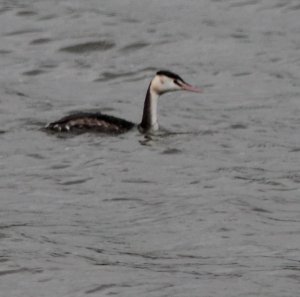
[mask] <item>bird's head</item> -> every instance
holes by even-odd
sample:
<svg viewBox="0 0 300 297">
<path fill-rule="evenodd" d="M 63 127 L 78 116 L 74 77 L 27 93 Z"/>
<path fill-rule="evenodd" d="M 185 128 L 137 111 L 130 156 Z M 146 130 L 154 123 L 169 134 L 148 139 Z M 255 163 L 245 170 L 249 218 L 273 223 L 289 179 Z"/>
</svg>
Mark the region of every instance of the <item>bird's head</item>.
<svg viewBox="0 0 300 297">
<path fill-rule="evenodd" d="M 184 91 L 188 91 L 193 92 L 200 93 L 203 91 L 199 88 L 191 85 L 187 83 L 178 75 L 169 71 L 163 70 L 157 72 L 151 83 L 151 90 L 155 92 L 159 95 L 161 95 L 168 92 L 184 90 Z"/>
</svg>

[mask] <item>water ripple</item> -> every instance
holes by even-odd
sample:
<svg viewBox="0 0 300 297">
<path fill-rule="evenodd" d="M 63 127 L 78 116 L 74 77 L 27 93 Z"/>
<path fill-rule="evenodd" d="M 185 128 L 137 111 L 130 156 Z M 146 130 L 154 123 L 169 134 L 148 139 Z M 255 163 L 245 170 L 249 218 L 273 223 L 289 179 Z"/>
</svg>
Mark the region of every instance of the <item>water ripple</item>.
<svg viewBox="0 0 300 297">
<path fill-rule="evenodd" d="M 30 42 L 31 45 L 36 45 L 48 43 L 52 41 L 50 38 L 37 38 L 39 39 L 35 39 Z"/>
<path fill-rule="evenodd" d="M 101 40 L 99 41 L 93 41 L 82 43 L 72 45 L 64 47 L 59 49 L 59 51 L 71 53 L 75 54 L 79 54 L 84 53 L 96 51 L 105 51 L 110 49 L 114 47 L 115 45 L 116 44 L 112 41 L 106 40 Z"/>
<path fill-rule="evenodd" d="M 120 49 L 120 51 L 126 53 L 142 49 L 143 48 L 149 46 L 149 43 L 143 42 L 137 42 L 130 44 Z"/>
<path fill-rule="evenodd" d="M 113 288 L 118 288 L 131 287 L 127 284 L 102 284 L 104 285 L 100 285 L 96 286 L 93 288 L 86 291 L 84 292 L 87 294 L 89 294 L 99 292 L 105 291 L 105 290 Z"/>
</svg>

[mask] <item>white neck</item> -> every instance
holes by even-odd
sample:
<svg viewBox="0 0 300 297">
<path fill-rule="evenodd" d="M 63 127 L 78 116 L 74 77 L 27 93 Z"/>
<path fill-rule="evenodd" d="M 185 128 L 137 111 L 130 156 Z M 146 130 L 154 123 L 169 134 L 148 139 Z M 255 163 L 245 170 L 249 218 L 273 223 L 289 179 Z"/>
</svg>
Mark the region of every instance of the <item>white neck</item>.
<svg viewBox="0 0 300 297">
<path fill-rule="evenodd" d="M 150 88 L 150 112 L 151 126 L 157 126 L 158 128 L 157 115 L 157 109 L 158 97 L 159 97 L 157 93 Z"/>
<path fill-rule="evenodd" d="M 138 126 L 144 131 L 155 131 L 159 128 L 157 120 L 157 104 L 159 95 L 157 93 L 154 89 L 151 83 L 150 85 L 147 92 L 144 104 L 144 108 L 142 121 L 140 125 Z"/>
</svg>

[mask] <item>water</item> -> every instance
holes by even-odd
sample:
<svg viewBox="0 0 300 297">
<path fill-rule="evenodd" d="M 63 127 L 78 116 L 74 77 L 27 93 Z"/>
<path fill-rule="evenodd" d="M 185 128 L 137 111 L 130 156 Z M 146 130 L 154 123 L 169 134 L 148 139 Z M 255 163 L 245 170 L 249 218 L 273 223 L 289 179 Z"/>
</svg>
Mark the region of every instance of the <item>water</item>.
<svg viewBox="0 0 300 297">
<path fill-rule="evenodd" d="M 300 81 L 300 8 L 298 0 L 258 0 L 114 1 L 38 0 L 2 1 L 0 5 L 0 113 L 1 117 L 0 174 L 0 296 L 185 296 L 273 296 L 298 296 L 300 289 L 300 175 L 299 171 Z M 176 93 L 163 96 L 159 103 L 159 119 L 161 127 L 173 133 L 147 140 L 136 131 L 116 137 L 106 137 L 90 134 L 73 137 L 58 137 L 44 133 L 40 128 L 49 121 L 55 120 L 71 111 L 97 109 L 136 122 L 140 122 L 145 92 L 155 71 L 162 68 L 176 72 L 189 82 L 204 87 L 204 94 Z"/>
</svg>

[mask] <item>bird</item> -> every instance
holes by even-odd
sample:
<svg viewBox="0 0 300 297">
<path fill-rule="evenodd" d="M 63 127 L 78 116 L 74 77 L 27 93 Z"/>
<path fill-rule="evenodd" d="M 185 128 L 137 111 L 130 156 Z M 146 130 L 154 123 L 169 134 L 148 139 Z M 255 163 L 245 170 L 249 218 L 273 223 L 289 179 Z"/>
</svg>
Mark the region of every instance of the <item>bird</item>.
<svg viewBox="0 0 300 297">
<path fill-rule="evenodd" d="M 179 75 L 167 70 L 159 70 L 151 81 L 147 90 L 144 105 L 142 119 L 140 123 L 138 124 L 119 118 L 99 112 L 80 112 L 68 115 L 56 121 L 50 123 L 46 125 L 45 129 L 55 132 L 97 132 L 109 134 L 119 134 L 127 132 L 135 127 L 137 127 L 140 132 L 145 134 L 155 132 L 159 130 L 157 115 L 157 108 L 158 98 L 162 95 L 166 93 L 180 90 L 198 93 L 202 93 L 202 89 L 191 85 L 185 82 Z"/>
</svg>

